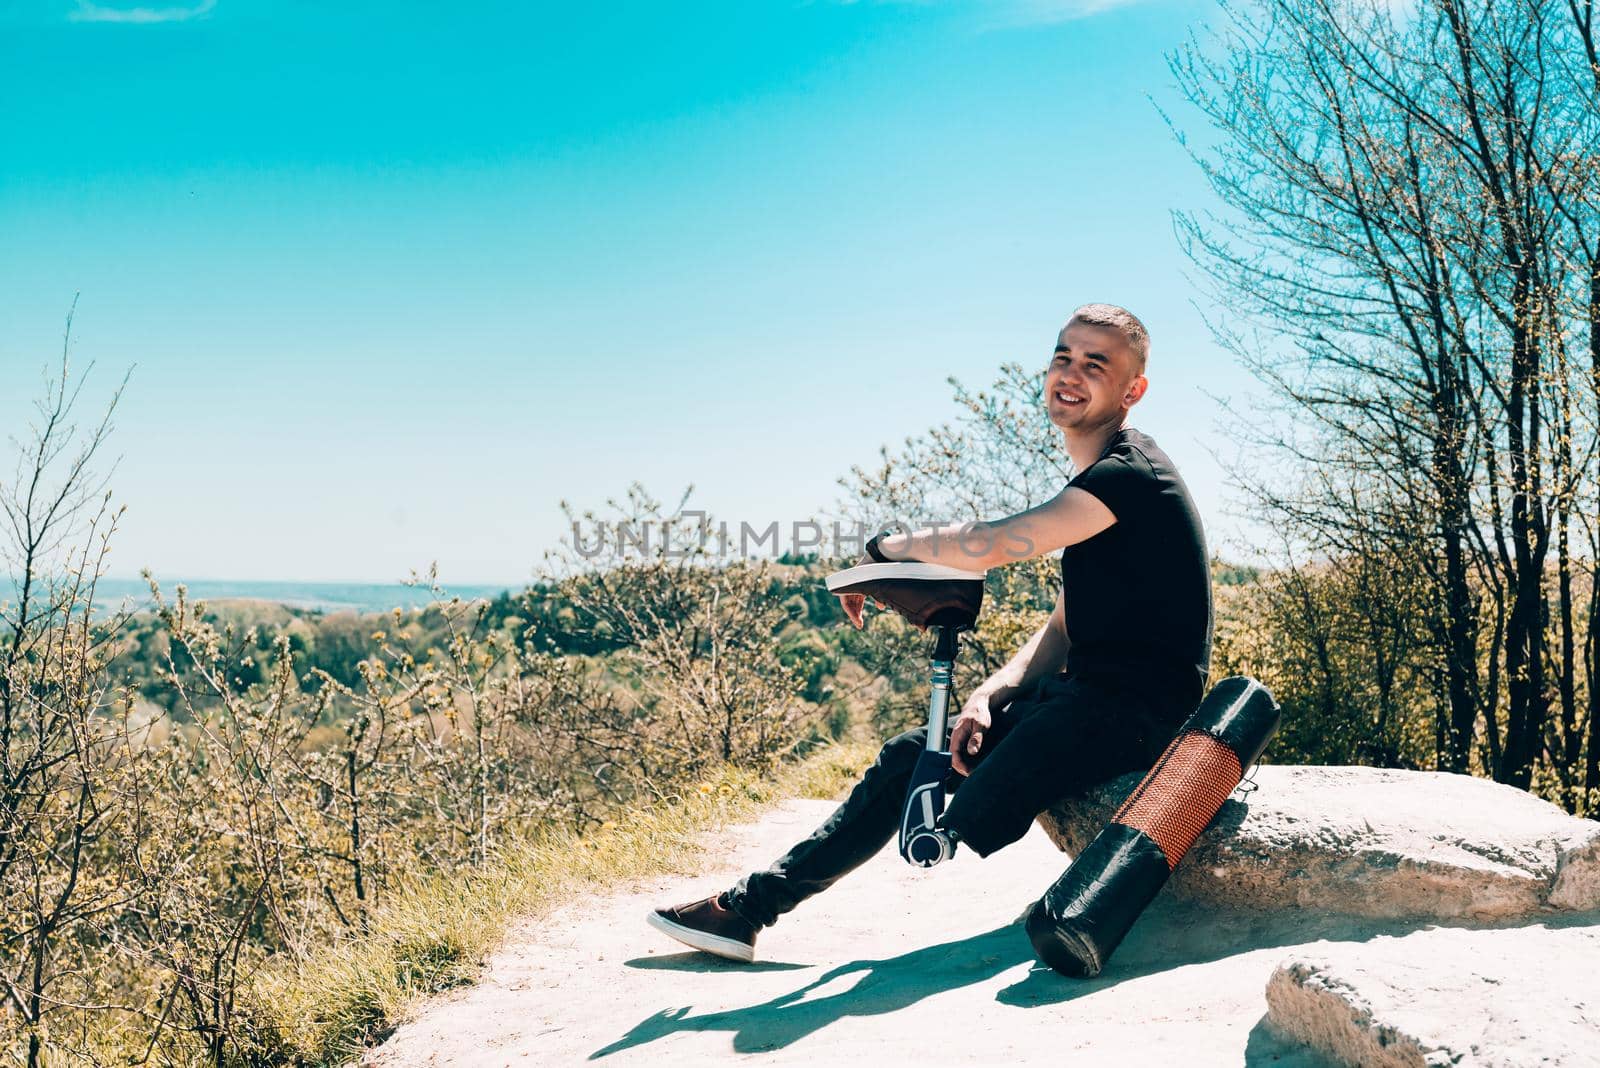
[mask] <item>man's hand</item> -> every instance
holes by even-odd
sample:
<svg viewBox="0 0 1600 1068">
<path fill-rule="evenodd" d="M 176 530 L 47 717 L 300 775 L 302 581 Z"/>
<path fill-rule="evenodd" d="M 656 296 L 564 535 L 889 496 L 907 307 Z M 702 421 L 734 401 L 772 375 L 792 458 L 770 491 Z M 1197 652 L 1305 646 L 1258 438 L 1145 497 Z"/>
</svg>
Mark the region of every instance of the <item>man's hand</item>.
<svg viewBox="0 0 1600 1068">
<path fill-rule="evenodd" d="M 864 628 L 864 608 L 867 596 L 859 593 L 842 593 L 837 595 L 842 608 L 850 622 L 858 629 Z M 879 562 L 875 560 L 869 555 L 863 555 L 854 566 Z M 889 607 L 874 597 L 873 604 L 881 610 Z M 926 631 L 926 625 L 919 626 L 919 630 Z"/>
<path fill-rule="evenodd" d="M 963 776 L 969 776 L 971 769 L 965 758 L 975 757 L 981 752 L 985 737 L 992 725 L 991 693 L 979 691 L 969 696 L 953 726 L 950 741 L 951 762 L 954 769 Z"/>
<path fill-rule="evenodd" d="M 850 622 L 858 629 L 864 629 L 864 607 L 866 600 L 866 595 L 858 593 L 842 593 L 837 595 L 840 601 L 841 606 Z M 876 562 L 870 556 L 865 554 L 853 566 L 860 566 L 864 564 Z M 874 600 L 880 609 L 883 607 L 881 603 Z"/>
<path fill-rule="evenodd" d="M 838 597 L 846 616 L 857 629 L 862 629 L 864 625 L 864 607 L 866 599 L 865 595 L 858 593 L 840 593 Z"/>
</svg>

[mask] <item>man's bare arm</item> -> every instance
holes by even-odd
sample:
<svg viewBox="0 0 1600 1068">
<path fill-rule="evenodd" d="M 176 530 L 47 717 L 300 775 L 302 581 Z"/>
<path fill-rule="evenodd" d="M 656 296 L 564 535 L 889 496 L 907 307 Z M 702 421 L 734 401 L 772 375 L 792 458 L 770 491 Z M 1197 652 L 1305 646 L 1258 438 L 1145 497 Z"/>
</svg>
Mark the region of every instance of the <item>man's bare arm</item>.
<svg viewBox="0 0 1600 1068">
<path fill-rule="evenodd" d="M 974 691 L 974 695 L 981 693 L 990 696 L 990 708 L 995 709 L 1002 707 L 1042 677 L 1064 669 L 1069 644 L 1064 621 L 1064 590 L 1046 621 L 1012 657 L 1009 661 Z"/>
<path fill-rule="evenodd" d="M 1050 500 L 1019 513 L 998 520 L 948 524 L 882 536 L 877 543 L 880 552 L 888 559 L 927 562 L 976 571 L 1032 558 L 1087 540 L 1116 523 L 1116 517 L 1098 497 L 1078 487 L 1068 486 Z"/>
<path fill-rule="evenodd" d="M 992 724 L 991 713 L 1001 708 L 1043 676 L 1060 671 L 1064 666 L 1070 642 L 1064 626 L 1064 589 L 1049 618 L 1006 664 L 975 690 L 964 703 L 962 711 L 952 727 L 950 746 L 953 767 L 963 776 L 971 772 L 966 757 L 975 757 L 981 751 L 984 735 Z"/>
</svg>

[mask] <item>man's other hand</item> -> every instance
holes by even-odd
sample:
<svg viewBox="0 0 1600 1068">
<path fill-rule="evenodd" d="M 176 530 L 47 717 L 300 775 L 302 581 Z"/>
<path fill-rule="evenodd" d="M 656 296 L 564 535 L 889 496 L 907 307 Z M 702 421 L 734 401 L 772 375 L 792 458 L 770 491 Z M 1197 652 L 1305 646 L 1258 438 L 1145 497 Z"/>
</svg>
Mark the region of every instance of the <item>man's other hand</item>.
<svg viewBox="0 0 1600 1068">
<path fill-rule="evenodd" d="M 975 758 L 981 753 L 985 738 L 992 725 L 989 693 L 978 692 L 969 697 L 953 726 L 950 741 L 951 762 L 954 769 L 963 776 L 969 775 L 971 770 L 966 758 Z"/>
<path fill-rule="evenodd" d="M 867 596 L 859 593 L 842 593 L 837 595 L 842 608 L 850 622 L 858 629 L 864 629 L 864 608 Z M 859 566 L 878 562 L 869 555 L 864 555 L 853 566 Z M 887 605 L 874 598 L 873 603 L 880 610 L 887 609 Z M 924 631 L 928 628 L 922 624 L 918 629 Z"/>
<path fill-rule="evenodd" d="M 858 593 L 841 593 L 838 597 L 846 616 L 857 629 L 862 629 L 864 625 L 864 607 L 866 599 L 865 595 Z"/>
<path fill-rule="evenodd" d="M 857 629 L 862 629 L 864 625 L 864 606 L 867 599 L 866 595 L 858 593 L 842 593 L 837 595 L 847 617 Z M 873 604 L 881 610 L 889 607 L 874 597 Z M 920 630 L 927 630 L 926 626 L 920 626 Z"/>
</svg>

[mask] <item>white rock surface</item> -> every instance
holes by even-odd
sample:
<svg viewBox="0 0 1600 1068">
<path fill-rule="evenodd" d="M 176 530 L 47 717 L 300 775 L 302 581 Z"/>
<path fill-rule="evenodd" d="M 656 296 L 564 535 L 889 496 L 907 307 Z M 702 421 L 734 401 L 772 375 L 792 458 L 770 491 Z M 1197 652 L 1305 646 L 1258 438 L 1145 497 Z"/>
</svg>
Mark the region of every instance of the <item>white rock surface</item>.
<svg viewBox="0 0 1600 1068">
<path fill-rule="evenodd" d="M 1600 910 L 1600 822 L 1578 819 L 1522 790 L 1463 775 L 1337 766 L 1262 766 L 1252 775 L 1259 789 L 1230 799 L 1174 873 L 1168 893 L 1210 904 L 1265 909 L 1300 907 L 1378 918 L 1498 921 L 1556 910 Z M 1074 855 L 1090 841 L 1143 776 L 1132 773 L 1041 815 L 1039 822 L 1060 848 Z"/>
<path fill-rule="evenodd" d="M 1389 1068 L 1579 1066 L 1600 1064 L 1600 985 L 1595 982 L 1600 960 L 1600 926 L 1557 928 L 1530 926 L 1495 930 L 1429 929 L 1398 938 L 1377 937 L 1367 942 L 1320 945 L 1295 953 L 1275 970 L 1266 990 L 1270 1025 L 1281 1034 L 1320 1050 L 1341 1064 Z"/>
</svg>

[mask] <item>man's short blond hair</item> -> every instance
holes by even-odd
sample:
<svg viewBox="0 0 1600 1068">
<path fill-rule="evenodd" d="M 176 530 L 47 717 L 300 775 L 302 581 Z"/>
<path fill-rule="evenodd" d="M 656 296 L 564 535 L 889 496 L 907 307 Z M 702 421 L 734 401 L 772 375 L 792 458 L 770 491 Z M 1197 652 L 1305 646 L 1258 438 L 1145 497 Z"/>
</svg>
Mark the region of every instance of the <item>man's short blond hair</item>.
<svg viewBox="0 0 1600 1068">
<path fill-rule="evenodd" d="M 1090 303 L 1079 307 L 1072 314 L 1068 322 L 1077 321 L 1088 325 L 1117 328 L 1123 332 L 1128 341 L 1136 359 L 1136 373 L 1143 374 L 1147 365 L 1150 347 L 1149 332 L 1140 319 L 1128 310 L 1119 306 L 1103 303 Z"/>
</svg>

